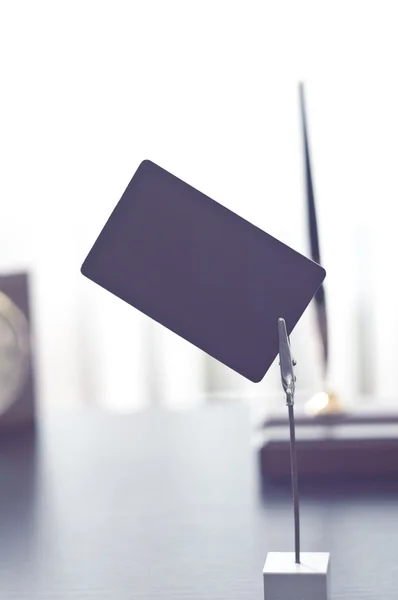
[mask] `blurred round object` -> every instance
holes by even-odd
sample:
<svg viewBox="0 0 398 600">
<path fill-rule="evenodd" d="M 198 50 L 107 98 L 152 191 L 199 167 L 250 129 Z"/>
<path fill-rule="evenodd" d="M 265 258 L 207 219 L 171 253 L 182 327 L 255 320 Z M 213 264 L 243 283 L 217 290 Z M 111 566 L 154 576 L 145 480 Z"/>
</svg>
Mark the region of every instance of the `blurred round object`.
<svg viewBox="0 0 398 600">
<path fill-rule="evenodd" d="M 344 412 L 344 407 L 337 394 L 333 392 L 321 391 L 323 392 L 318 392 L 307 401 L 305 405 L 305 412 L 310 415 L 332 415 Z"/>
<path fill-rule="evenodd" d="M 29 356 L 29 329 L 27 319 L 23 313 L 8 296 L 0 291 L 0 414 L 4 413 L 18 398 L 26 382 L 28 374 Z"/>
</svg>

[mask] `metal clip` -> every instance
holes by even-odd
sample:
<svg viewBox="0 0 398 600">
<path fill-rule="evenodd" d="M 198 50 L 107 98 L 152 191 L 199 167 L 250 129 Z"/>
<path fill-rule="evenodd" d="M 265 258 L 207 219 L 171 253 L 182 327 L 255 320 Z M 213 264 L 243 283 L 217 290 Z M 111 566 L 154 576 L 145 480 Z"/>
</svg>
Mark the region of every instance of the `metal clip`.
<svg viewBox="0 0 398 600">
<path fill-rule="evenodd" d="M 294 366 L 296 363 L 291 355 L 290 342 L 287 333 L 286 324 L 284 318 L 279 318 L 278 323 L 280 367 L 282 385 L 286 395 L 286 401 L 287 405 L 294 405 L 294 400 L 295 384 L 296 378 L 294 374 Z"/>
</svg>

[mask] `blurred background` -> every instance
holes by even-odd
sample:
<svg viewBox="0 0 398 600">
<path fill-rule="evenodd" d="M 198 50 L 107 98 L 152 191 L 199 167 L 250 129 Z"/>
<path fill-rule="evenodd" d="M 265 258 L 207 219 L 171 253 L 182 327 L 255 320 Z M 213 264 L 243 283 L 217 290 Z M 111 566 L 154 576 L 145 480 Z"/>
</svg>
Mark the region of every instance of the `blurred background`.
<svg viewBox="0 0 398 600">
<path fill-rule="evenodd" d="M 398 122 L 396 7 L 394 2 L 209 2 L 134 2 L 2 3 L 0 18 L 1 94 L 0 276 L 28 272 L 36 393 L 39 410 L 90 406 L 129 413 L 156 404 L 181 408 L 218 398 L 266 399 L 281 394 L 277 363 L 260 384 L 249 383 L 81 276 L 80 265 L 141 161 L 147 157 L 305 255 L 309 256 L 302 139 L 297 82 L 304 80 L 322 262 L 327 271 L 326 288 L 330 343 L 329 384 L 347 405 L 394 406 L 398 401 L 394 376 L 398 351 L 398 286 L 396 280 L 396 246 Z M 312 305 L 291 336 L 297 363 L 297 397 L 304 400 L 323 386 L 319 339 Z"/>
</svg>

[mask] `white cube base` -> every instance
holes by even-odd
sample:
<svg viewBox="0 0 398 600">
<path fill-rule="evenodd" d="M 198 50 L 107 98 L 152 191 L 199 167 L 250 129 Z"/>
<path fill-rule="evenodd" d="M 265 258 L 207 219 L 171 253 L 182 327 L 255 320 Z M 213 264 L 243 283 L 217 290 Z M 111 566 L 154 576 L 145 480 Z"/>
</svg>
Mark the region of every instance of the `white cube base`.
<svg viewBox="0 0 398 600">
<path fill-rule="evenodd" d="M 270 552 L 267 556 L 263 571 L 264 585 L 264 600 L 329 600 L 330 554 L 326 553 L 312 553 L 302 552 L 300 558 L 300 564 L 295 563 L 295 554 L 291 552 Z"/>
</svg>

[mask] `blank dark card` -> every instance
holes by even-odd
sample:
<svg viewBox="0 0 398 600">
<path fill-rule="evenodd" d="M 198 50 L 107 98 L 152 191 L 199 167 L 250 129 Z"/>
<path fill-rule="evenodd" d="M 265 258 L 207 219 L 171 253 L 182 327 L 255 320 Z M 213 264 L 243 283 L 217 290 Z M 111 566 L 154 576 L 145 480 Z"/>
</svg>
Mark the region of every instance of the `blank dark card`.
<svg viewBox="0 0 398 600">
<path fill-rule="evenodd" d="M 289 334 L 294 327 L 326 275 L 324 269 L 147 159 L 141 163 L 82 266 L 82 274 L 253 382 L 260 382 L 278 353 L 278 317 L 285 318 Z"/>
</svg>

